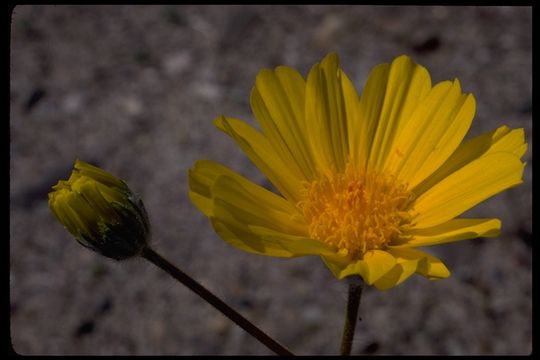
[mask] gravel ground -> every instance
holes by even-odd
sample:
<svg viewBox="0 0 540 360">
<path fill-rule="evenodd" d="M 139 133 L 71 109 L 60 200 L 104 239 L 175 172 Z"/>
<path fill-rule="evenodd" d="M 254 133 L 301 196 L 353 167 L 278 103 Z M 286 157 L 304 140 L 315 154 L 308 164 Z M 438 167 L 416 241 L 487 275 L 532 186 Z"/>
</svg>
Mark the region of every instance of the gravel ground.
<svg viewBox="0 0 540 360">
<path fill-rule="evenodd" d="M 252 121 L 248 99 L 258 70 L 283 64 L 294 67 L 306 75 L 311 65 L 333 50 L 351 79 L 360 90 L 371 67 L 406 52 L 429 69 L 434 82 L 459 77 L 464 91 L 476 94 L 477 112 L 470 136 L 504 125 L 525 128 L 528 146 L 524 184 L 497 196 L 470 211 L 471 216 L 501 217 L 503 225 L 502 235 L 430 248 L 433 254 L 442 258 L 453 273 L 449 279 L 433 283 L 417 276 L 384 293 L 370 287 L 365 290 L 352 354 L 529 354 L 532 350 L 532 198 L 532 8 L 525 7 L 267 6 L 16 6 L 11 24 L 10 290 L 11 342 L 19 354 L 111 354 L 115 355 L 270 354 L 268 350 L 182 286 L 141 259 L 118 264 L 81 248 L 53 217 L 47 206 L 47 193 L 52 185 L 68 176 L 76 157 L 91 162 L 124 179 L 144 200 L 153 225 L 153 247 L 297 354 L 337 354 L 346 303 L 346 283 L 337 281 L 318 258 L 279 259 L 248 254 L 225 244 L 213 231 L 207 219 L 192 206 L 187 195 L 187 169 L 199 158 L 218 160 L 260 183 L 265 180 L 234 143 L 210 124 L 217 115 L 224 114 Z"/>
</svg>

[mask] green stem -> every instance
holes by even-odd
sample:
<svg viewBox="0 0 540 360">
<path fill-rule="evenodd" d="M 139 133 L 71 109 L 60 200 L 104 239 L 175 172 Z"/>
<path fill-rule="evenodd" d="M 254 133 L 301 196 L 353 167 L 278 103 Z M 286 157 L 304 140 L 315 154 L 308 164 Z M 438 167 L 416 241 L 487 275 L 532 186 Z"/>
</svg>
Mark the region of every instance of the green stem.
<svg viewBox="0 0 540 360">
<path fill-rule="evenodd" d="M 163 270 L 201 297 L 234 322 L 278 355 L 290 356 L 288 355 L 295 355 L 274 340 L 244 317 L 234 310 L 204 287 L 165 259 L 149 247 L 145 247 L 142 251 L 141 256 Z"/>
<path fill-rule="evenodd" d="M 358 317 L 358 310 L 362 293 L 363 285 L 363 281 L 361 277 L 357 276 L 353 276 L 346 279 L 349 281 L 348 298 L 345 322 L 341 345 L 341 355 L 350 355 L 356 324 Z"/>
</svg>

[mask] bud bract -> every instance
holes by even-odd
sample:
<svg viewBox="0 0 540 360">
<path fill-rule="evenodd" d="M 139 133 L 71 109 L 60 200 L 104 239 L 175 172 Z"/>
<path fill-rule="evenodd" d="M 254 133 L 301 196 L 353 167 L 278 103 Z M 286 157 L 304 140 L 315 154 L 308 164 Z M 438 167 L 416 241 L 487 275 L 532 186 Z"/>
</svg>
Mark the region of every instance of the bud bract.
<svg viewBox="0 0 540 360">
<path fill-rule="evenodd" d="M 56 217 L 81 244 L 105 256 L 119 260 L 138 255 L 146 245 L 150 236 L 150 231 L 148 217 L 142 201 L 130 191 L 126 183 L 103 170 L 80 160 L 76 160 L 72 173 L 68 180 L 60 180 L 49 194 L 49 207 Z"/>
</svg>

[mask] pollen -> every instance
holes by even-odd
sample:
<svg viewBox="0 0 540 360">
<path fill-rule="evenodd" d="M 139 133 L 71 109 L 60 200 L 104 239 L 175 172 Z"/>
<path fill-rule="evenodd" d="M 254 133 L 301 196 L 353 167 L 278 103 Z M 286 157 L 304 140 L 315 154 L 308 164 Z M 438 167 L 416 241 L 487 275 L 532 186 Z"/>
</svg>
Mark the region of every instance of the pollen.
<svg viewBox="0 0 540 360">
<path fill-rule="evenodd" d="M 331 245 L 336 246 L 341 254 L 348 255 L 355 259 L 361 259 L 367 250 L 384 249 L 395 240 L 403 236 L 404 231 L 411 220 L 411 216 L 407 210 L 408 206 L 413 199 L 413 194 L 407 190 L 406 184 L 398 182 L 394 176 L 378 172 L 359 171 L 350 162 L 343 172 L 326 171 L 316 180 L 305 184 L 303 191 L 304 199 L 297 204 L 303 214 L 309 229 L 310 237 Z"/>
</svg>

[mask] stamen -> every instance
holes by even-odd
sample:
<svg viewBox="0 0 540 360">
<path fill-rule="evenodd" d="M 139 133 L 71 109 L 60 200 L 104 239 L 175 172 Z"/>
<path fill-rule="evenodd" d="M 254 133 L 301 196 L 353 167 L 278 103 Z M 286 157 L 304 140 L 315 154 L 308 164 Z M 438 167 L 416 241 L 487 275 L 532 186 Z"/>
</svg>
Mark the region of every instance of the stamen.
<svg viewBox="0 0 540 360">
<path fill-rule="evenodd" d="M 356 169 L 350 162 L 343 173 L 338 173 L 331 171 L 325 171 L 319 179 L 309 183 L 305 183 L 303 191 L 304 199 L 297 204 L 304 216 L 311 236 L 316 239 L 337 247 L 340 253 L 347 254 L 356 259 L 361 259 L 366 251 L 376 249 L 383 249 L 394 240 L 403 236 L 403 231 L 410 222 L 411 217 L 407 210 L 408 205 L 413 198 L 413 194 L 407 190 L 406 185 L 398 182 L 392 175 L 374 172 L 367 173 Z"/>
</svg>

